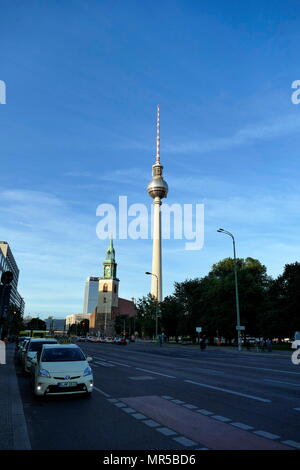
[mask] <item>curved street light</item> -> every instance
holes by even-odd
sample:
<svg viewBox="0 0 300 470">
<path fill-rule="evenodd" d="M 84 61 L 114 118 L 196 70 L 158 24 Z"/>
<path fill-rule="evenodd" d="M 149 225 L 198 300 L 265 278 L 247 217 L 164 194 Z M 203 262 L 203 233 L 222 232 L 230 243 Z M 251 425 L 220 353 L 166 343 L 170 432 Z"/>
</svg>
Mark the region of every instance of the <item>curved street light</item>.
<svg viewBox="0 0 300 470">
<path fill-rule="evenodd" d="M 234 262 L 234 268 L 235 282 L 236 302 L 237 323 L 238 335 L 238 350 L 240 351 L 242 350 L 241 343 L 240 319 L 239 303 L 238 288 L 237 269 L 236 256 L 235 239 L 233 234 L 221 228 L 220 227 L 217 231 L 217 232 L 226 234 L 227 235 L 231 237 L 233 242 Z"/>
</svg>

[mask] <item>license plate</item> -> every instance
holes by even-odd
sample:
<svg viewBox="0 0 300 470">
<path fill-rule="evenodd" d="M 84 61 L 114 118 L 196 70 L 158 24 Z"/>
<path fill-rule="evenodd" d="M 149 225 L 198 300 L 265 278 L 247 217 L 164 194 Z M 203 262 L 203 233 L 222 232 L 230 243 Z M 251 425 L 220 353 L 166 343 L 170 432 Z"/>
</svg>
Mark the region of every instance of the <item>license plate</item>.
<svg viewBox="0 0 300 470">
<path fill-rule="evenodd" d="M 56 385 L 59 387 L 74 387 L 78 384 L 74 382 L 61 382 Z"/>
</svg>

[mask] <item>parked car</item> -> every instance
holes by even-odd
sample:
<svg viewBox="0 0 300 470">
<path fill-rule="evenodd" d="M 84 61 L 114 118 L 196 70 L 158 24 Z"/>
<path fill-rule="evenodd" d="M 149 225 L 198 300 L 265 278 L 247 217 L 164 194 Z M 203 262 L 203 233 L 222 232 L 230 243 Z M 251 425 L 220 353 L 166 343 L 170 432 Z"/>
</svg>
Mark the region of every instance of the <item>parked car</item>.
<svg viewBox="0 0 300 470">
<path fill-rule="evenodd" d="M 104 340 L 105 343 L 113 343 L 114 341 L 115 340 L 111 337 L 105 337 Z"/>
<path fill-rule="evenodd" d="M 18 361 L 22 364 L 23 364 L 23 360 L 26 350 L 28 344 L 31 338 L 27 338 L 29 339 L 25 339 L 21 344 L 17 353 L 17 355 Z"/>
<path fill-rule="evenodd" d="M 115 337 L 114 342 L 114 344 L 125 345 L 127 345 L 127 340 L 125 338 L 121 337 Z"/>
<path fill-rule="evenodd" d="M 36 354 L 31 368 L 32 390 L 35 396 L 57 395 L 68 394 L 84 394 L 90 397 L 93 389 L 93 374 L 89 363 L 93 359 L 90 357 L 86 357 L 82 350 L 75 344 L 44 344 L 42 350 Z"/>
<path fill-rule="evenodd" d="M 32 360 L 35 356 L 37 352 L 41 351 L 42 348 L 44 344 L 56 344 L 58 343 L 56 339 L 36 338 L 31 338 L 28 342 L 26 349 L 24 352 L 23 359 L 23 367 L 25 372 L 28 373 L 30 372 L 32 363 Z"/>
</svg>

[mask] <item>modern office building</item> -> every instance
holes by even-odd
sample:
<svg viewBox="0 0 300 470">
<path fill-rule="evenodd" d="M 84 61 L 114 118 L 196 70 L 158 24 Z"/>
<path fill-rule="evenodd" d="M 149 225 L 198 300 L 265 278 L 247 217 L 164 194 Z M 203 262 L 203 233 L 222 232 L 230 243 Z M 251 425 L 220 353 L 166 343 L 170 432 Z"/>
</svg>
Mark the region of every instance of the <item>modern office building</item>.
<svg viewBox="0 0 300 470">
<path fill-rule="evenodd" d="M 67 330 L 66 325 L 66 319 L 64 318 L 60 318 L 48 317 L 48 318 L 44 320 L 46 324 L 46 327 L 47 331 L 61 332 L 61 333 Z"/>
<path fill-rule="evenodd" d="M 99 280 L 99 277 L 89 277 L 86 279 L 85 286 L 84 298 L 83 309 L 83 313 L 85 314 L 89 314 L 93 312 L 96 307 L 98 303 Z"/>
<path fill-rule="evenodd" d="M 13 255 L 8 243 L 5 241 L 0 241 L 0 277 L 4 271 L 11 271 L 13 274 L 13 280 L 11 284 L 12 288 L 11 290 L 10 303 L 15 305 L 23 314 L 25 309 L 25 304 L 24 300 L 19 293 L 17 289 L 19 277 L 19 269 Z"/>
</svg>

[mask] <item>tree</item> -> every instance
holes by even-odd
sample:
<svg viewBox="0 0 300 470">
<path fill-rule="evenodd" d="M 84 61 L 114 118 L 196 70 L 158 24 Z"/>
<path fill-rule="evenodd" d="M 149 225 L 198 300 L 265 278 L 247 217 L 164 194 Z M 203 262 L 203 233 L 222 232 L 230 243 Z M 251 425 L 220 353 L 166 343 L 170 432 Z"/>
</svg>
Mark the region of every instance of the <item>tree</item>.
<svg viewBox="0 0 300 470">
<path fill-rule="evenodd" d="M 116 334 L 120 335 L 121 334 L 126 333 L 126 323 L 128 320 L 128 315 L 117 315 L 115 321 L 115 328 Z"/>
<path fill-rule="evenodd" d="M 187 280 L 180 283 L 175 283 L 175 293 L 161 304 L 162 316 L 162 322 L 166 322 L 167 328 L 176 328 L 178 334 L 196 337 L 196 326 L 202 327 L 202 331 L 212 342 L 215 336 L 223 336 L 228 342 L 236 337 L 236 302 L 235 293 L 234 260 L 229 257 L 211 266 L 213 267 L 206 277 Z M 266 297 L 271 280 L 266 273 L 266 268 L 259 261 L 252 258 L 237 259 L 237 266 L 240 306 L 241 324 L 246 326 L 247 334 L 254 335 L 259 332 L 257 317 L 266 310 Z M 173 327 L 171 319 L 173 314 L 174 322 Z"/>
<path fill-rule="evenodd" d="M 182 307 L 178 299 L 174 296 L 167 296 L 164 300 L 160 305 L 160 309 L 161 319 L 160 317 L 161 328 L 168 337 L 173 335 L 177 339 L 180 334 L 180 321 L 182 314 Z"/>
<path fill-rule="evenodd" d="M 4 321 L 3 324 L 2 336 L 4 337 L 8 335 L 10 336 L 14 335 L 18 335 L 20 331 L 24 328 L 24 323 L 22 314 L 20 310 L 16 305 L 12 304 L 10 304 L 8 308 L 8 312 L 7 316 Z"/>
<path fill-rule="evenodd" d="M 268 290 L 271 280 L 267 275 L 265 266 L 257 260 L 249 257 L 245 259 L 237 259 L 238 288 L 239 294 L 240 316 L 241 324 L 246 327 L 246 334 L 255 336 L 259 335 L 259 325 L 258 318 L 266 308 L 266 299 Z M 235 283 L 234 276 L 234 260 L 231 258 L 226 258 L 213 266 L 208 277 L 215 280 L 216 284 L 216 288 L 214 294 L 215 299 L 213 308 L 214 316 L 220 319 L 220 314 L 225 321 L 221 322 L 221 334 L 230 338 L 235 337 L 236 313 Z"/>
<path fill-rule="evenodd" d="M 156 315 L 159 309 L 159 305 L 155 298 L 150 294 L 137 300 L 136 305 L 137 312 L 136 323 L 136 330 L 143 336 L 148 336 L 152 337 L 155 335 L 156 325 Z"/>
<path fill-rule="evenodd" d="M 80 337 L 81 336 L 86 336 L 89 332 L 89 321 L 88 319 L 83 319 L 78 325 L 78 329 Z"/>
<path fill-rule="evenodd" d="M 300 262 L 290 263 L 285 265 L 283 274 L 273 281 L 271 282 L 268 295 L 268 308 L 264 315 L 260 315 L 260 324 L 265 336 L 277 337 L 281 338 L 288 337 L 293 337 L 294 333 L 300 329 L 300 318 L 299 314 L 300 310 Z"/>
<path fill-rule="evenodd" d="M 178 303 L 181 307 L 181 311 L 178 320 L 178 329 L 181 335 L 195 337 L 196 333 L 195 330 L 197 325 L 199 327 L 200 306 L 201 296 L 201 280 L 197 278 L 195 279 L 189 280 L 179 283 L 175 282 L 175 290 L 174 295 Z"/>
<path fill-rule="evenodd" d="M 37 317 L 38 318 L 33 318 L 29 321 L 27 325 L 27 329 L 32 330 L 41 330 L 45 331 L 46 329 L 46 324 L 44 321 Z"/>
</svg>

